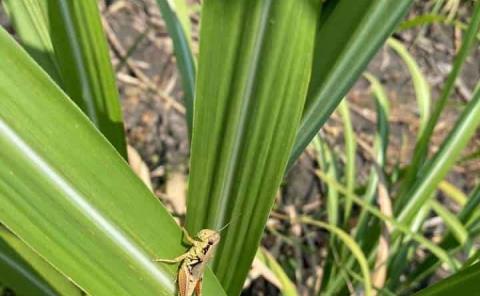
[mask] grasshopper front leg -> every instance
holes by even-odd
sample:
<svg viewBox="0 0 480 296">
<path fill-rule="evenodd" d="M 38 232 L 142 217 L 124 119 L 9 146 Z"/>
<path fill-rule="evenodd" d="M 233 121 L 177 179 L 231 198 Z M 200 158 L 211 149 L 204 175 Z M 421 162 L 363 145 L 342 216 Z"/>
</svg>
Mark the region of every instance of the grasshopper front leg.
<svg viewBox="0 0 480 296">
<path fill-rule="evenodd" d="M 173 264 L 181 262 L 188 256 L 188 253 L 185 253 L 173 259 L 159 259 L 157 258 L 152 261 L 165 263 L 169 264 Z"/>
<path fill-rule="evenodd" d="M 188 256 L 188 252 L 186 253 L 181 255 L 173 259 L 155 259 L 152 261 L 159 262 L 170 264 L 180 263 L 182 261 Z M 182 231 L 183 231 L 185 237 L 190 244 L 193 245 L 196 243 L 196 239 L 195 241 L 188 233 L 186 229 L 182 227 Z"/>
<path fill-rule="evenodd" d="M 182 227 L 182 232 L 183 232 L 185 237 L 187 240 L 191 245 L 195 245 L 196 241 L 196 240 L 192 238 L 184 227 Z"/>
</svg>

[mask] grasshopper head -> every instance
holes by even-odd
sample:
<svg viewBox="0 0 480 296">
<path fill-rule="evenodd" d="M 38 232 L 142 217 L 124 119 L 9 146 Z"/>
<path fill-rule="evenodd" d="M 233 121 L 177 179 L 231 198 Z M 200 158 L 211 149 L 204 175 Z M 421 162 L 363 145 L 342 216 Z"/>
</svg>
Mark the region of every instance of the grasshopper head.
<svg viewBox="0 0 480 296">
<path fill-rule="evenodd" d="M 220 239 L 220 235 L 217 231 L 209 229 L 202 229 L 197 235 L 197 236 L 201 241 L 205 241 L 212 245 L 214 245 L 218 243 Z"/>
</svg>

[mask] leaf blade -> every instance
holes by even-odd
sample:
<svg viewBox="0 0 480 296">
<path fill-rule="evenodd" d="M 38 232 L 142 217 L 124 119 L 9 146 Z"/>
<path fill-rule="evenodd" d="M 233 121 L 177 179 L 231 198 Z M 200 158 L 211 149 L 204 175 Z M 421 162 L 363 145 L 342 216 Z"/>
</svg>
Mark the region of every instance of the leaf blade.
<svg viewBox="0 0 480 296">
<path fill-rule="evenodd" d="M 19 294 L 26 295 L 82 295 L 81 291 L 60 273 L 56 270 L 18 238 L 5 229 L 0 228 L 0 250 L 2 261 L 9 266 L 7 270 L 2 268 L 2 284 L 10 284 L 5 278 L 18 276 L 17 280 L 14 280 L 10 287 Z M 33 287 L 33 291 L 24 291 Z"/>
<path fill-rule="evenodd" d="M 364 0 L 351 2 L 338 1 L 335 7 L 326 20 L 324 20 L 316 37 L 317 46 L 315 52 L 314 65 L 307 102 L 292 154 L 289 161 L 289 168 L 303 151 L 340 102 L 348 90 L 360 75 L 368 62 L 394 29 L 413 1 L 409 0 L 395 1 Z"/>
<path fill-rule="evenodd" d="M 302 111 L 310 69 L 313 36 L 317 20 L 316 1 L 305 0 L 297 1 L 222 1 L 208 0 L 203 3 L 199 64 L 197 83 L 187 213 L 187 228 L 192 232 L 205 228 L 218 229 L 228 223 L 232 222 L 224 232 L 213 265 L 217 275 L 229 294 L 238 294 L 240 290 L 254 256 L 278 187 L 284 174 L 286 163 Z M 295 40 L 286 40 L 289 35 L 294 36 Z M 232 265 L 236 266 L 235 270 L 230 269 Z"/>
<path fill-rule="evenodd" d="M 191 38 L 189 18 L 185 0 L 157 0 L 157 2 L 174 46 L 174 52 L 179 70 L 181 75 L 184 93 L 184 104 L 185 104 L 187 124 L 190 135 L 192 130 L 194 98 L 196 71 L 195 58 L 192 51 L 191 44 Z"/>
<path fill-rule="evenodd" d="M 167 211 L 135 175 L 113 147 L 73 103 L 13 40 L 4 30 L 0 28 L 0 55 L 10 57 L 0 61 L 0 141 L 2 148 L 0 152 L 0 220 L 11 230 L 58 269 L 88 293 L 96 295 L 130 295 L 139 293 L 143 295 L 173 295 L 176 268 L 153 263 L 155 257 L 171 258 L 185 250 L 181 245 L 181 231 Z M 213 279 L 211 273 L 207 272 L 204 289 L 213 294 L 223 295 L 222 290 Z M 131 277 L 132 272 L 138 276 Z"/>
<path fill-rule="evenodd" d="M 103 30 L 99 9 L 95 0 L 75 1 L 48 0 L 48 12 L 50 24 L 50 32 L 57 62 L 63 79 L 62 88 L 88 116 L 125 159 L 127 157 L 125 136 L 120 101 L 115 79 L 115 74 L 111 64 L 107 42 Z"/>
</svg>

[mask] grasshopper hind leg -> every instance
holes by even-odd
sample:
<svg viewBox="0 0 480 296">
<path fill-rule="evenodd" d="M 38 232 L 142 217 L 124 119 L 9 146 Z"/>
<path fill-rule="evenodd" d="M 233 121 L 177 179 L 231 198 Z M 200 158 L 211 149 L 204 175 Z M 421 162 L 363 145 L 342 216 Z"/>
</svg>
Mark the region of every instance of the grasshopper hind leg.
<svg viewBox="0 0 480 296">
<path fill-rule="evenodd" d="M 202 294 L 202 284 L 203 278 L 201 278 L 196 284 L 194 291 L 195 295 L 197 296 L 201 296 Z"/>
</svg>

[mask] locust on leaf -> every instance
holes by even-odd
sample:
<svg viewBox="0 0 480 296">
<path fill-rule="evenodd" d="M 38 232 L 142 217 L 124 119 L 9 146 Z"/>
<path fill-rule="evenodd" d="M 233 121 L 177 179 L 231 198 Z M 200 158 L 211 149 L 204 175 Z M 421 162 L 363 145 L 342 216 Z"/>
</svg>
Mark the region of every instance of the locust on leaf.
<svg viewBox="0 0 480 296">
<path fill-rule="evenodd" d="M 184 228 L 182 228 L 186 238 L 191 245 L 188 251 L 174 259 L 156 259 L 153 261 L 171 264 L 180 263 L 177 280 L 178 282 L 178 296 L 191 296 L 195 293 L 196 296 L 201 296 L 202 283 L 204 271 L 209 261 L 213 256 L 216 247 L 220 240 L 220 235 L 219 231 L 204 229 L 198 232 L 198 234 L 193 239 Z"/>
</svg>

